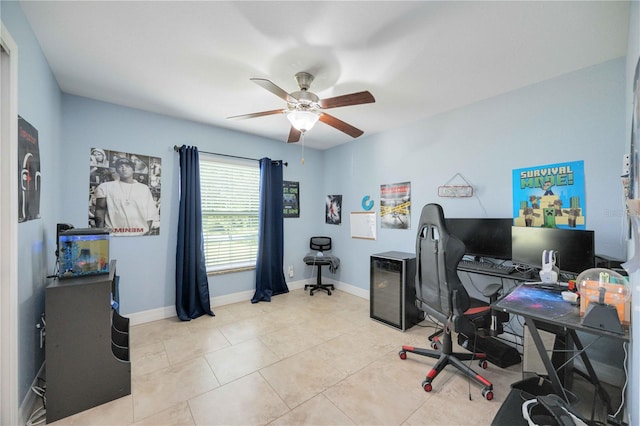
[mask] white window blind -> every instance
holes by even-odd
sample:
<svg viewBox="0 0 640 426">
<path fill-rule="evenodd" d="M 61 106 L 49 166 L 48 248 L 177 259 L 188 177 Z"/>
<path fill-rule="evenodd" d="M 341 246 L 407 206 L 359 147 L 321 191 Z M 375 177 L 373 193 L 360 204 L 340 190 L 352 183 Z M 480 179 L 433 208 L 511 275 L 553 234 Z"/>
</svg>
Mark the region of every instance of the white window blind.
<svg viewBox="0 0 640 426">
<path fill-rule="evenodd" d="M 212 156 L 200 155 L 200 170 L 204 247 L 207 271 L 217 272 L 250 268 L 255 267 L 258 243 L 259 178 L 259 162 L 234 162 L 221 160 Z"/>
</svg>

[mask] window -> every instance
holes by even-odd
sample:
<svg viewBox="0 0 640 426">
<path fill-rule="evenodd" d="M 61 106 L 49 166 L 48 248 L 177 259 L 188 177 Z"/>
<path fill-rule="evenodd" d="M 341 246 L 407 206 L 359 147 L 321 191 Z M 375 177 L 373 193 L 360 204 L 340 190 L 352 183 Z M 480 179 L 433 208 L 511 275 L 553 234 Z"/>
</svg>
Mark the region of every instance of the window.
<svg viewBox="0 0 640 426">
<path fill-rule="evenodd" d="M 258 240 L 259 179 L 260 181 L 259 163 L 253 161 L 243 162 L 217 159 L 212 156 L 200 155 L 201 196 L 202 202 L 202 221 L 207 272 L 219 272 L 255 268 Z"/>
</svg>

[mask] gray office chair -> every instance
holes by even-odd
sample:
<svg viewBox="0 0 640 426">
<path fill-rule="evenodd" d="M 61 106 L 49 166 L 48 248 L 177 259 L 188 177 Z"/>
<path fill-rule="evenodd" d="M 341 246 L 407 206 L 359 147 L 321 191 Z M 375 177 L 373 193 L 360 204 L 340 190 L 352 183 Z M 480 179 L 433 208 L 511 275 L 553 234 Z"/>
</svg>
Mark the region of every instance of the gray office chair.
<svg viewBox="0 0 640 426">
<path fill-rule="evenodd" d="M 416 243 L 416 306 L 430 318 L 442 325 L 442 329 L 428 337 L 433 349 L 425 349 L 404 345 L 399 353 L 400 359 L 407 359 L 407 352 L 438 359 L 434 367 L 428 373 L 421 385 L 427 393 L 432 390 L 432 380 L 448 365 L 454 366 L 470 379 L 483 386 L 482 395 L 488 400 L 493 399 L 492 384 L 469 367 L 463 361 L 478 360 L 483 369 L 487 367 L 486 353 L 453 353 L 451 333 L 455 332 L 471 338 L 483 330 L 489 330 L 492 322 L 491 310 L 488 303 L 471 298 L 462 284 L 457 274 L 457 267 L 465 252 L 465 244 L 447 231 L 442 207 L 437 204 L 429 204 L 423 207 L 418 226 L 418 233 Z M 483 293 L 492 301 L 496 301 L 501 288 L 500 284 L 491 284 Z"/>
<path fill-rule="evenodd" d="M 340 259 L 326 252 L 331 251 L 331 237 L 315 236 L 310 238 L 310 249 L 313 250 L 302 259 L 308 265 L 313 266 L 317 266 L 317 272 L 316 283 L 310 284 L 306 284 L 304 288 L 306 291 L 309 287 L 311 297 L 315 291 L 320 290 L 326 291 L 331 296 L 331 290 L 335 290 L 334 285 L 332 284 L 326 284 L 322 282 L 322 277 L 321 270 L 322 266 L 328 266 L 330 271 L 335 273 L 340 263 Z"/>
</svg>

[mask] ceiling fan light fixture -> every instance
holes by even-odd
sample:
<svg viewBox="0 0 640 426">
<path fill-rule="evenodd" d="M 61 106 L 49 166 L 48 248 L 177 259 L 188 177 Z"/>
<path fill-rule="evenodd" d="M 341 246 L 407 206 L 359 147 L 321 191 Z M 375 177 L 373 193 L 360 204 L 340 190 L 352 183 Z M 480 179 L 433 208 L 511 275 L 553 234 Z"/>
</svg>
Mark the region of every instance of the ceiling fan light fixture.
<svg viewBox="0 0 640 426">
<path fill-rule="evenodd" d="M 298 130 L 303 133 L 311 129 L 315 124 L 318 120 L 320 115 L 318 111 L 310 109 L 292 109 L 287 111 L 286 115 L 292 126 Z"/>
</svg>

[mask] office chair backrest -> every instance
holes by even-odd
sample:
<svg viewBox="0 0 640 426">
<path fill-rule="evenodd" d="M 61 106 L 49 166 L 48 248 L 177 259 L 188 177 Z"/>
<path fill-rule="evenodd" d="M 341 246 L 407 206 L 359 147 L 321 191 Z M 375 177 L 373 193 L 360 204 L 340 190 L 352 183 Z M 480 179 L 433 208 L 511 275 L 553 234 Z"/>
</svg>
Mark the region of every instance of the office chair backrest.
<svg viewBox="0 0 640 426">
<path fill-rule="evenodd" d="M 443 323 L 449 318 L 453 311 L 452 300 L 453 291 L 457 290 L 457 301 L 461 310 L 466 311 L 470 305 L 470 299 L 457 274 L 457 267 L 465 252 L 465 245 L 456 237 L 447 231 L 442 207 L 437 204 L 428 204 L 423 207 L 419 223 L 416 244 L 416 295 L 419 307 Z"/>
<path fill-rule="evenodd" d="M 331 238 L 322 236 L 315 236 L 310 238 L 310 246 L 311 250 L 316 251 L 320 251 L 322 252 L 331 250 Z"/>
</svg>

